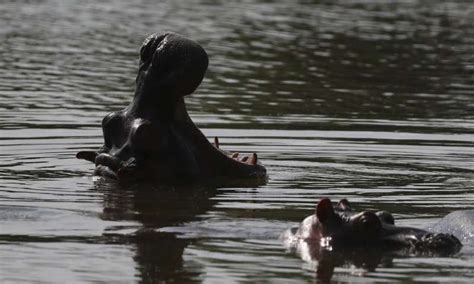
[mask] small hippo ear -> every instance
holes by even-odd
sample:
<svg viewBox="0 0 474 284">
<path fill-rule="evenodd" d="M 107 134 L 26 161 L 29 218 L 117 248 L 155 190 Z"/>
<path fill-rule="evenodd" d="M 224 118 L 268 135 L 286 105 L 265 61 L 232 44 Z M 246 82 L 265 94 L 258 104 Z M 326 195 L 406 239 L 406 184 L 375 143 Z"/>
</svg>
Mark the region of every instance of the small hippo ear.
<svg viewBox="0 0 474 284">
<path fill-rule="evenodd" d="M 335 214 L 334 211 L 333 207 L 331 203 L 331 199 L 325 198 L 320 200 L 316 207 L 316 215 L 318 219 L 321 223 L 324 223 L 331 217 Z"/>
<path fill-rule="evenodd" d="M 338 210 L 345 211 L 350 211 L 352 210 L 350 204 L 348 200 L 344 198 L 345 199 L 341 199 L 337 204 L 336 207 Z"/>
</svg>

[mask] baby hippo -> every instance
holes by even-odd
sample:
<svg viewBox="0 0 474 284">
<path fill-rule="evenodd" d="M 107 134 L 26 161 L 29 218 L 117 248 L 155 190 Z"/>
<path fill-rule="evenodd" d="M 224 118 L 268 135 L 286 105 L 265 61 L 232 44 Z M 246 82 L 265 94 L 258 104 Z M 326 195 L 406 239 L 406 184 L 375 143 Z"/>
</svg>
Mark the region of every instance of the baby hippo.
<svg viewBox="0 0 474 284">
<path fill-rule="evenodd" d="M 370 211 L 354 212 L 346 199 L 341 199 L 334 208 L 329 199 L 325 198 L 320 200 L 316 207 L 315 213 L 303 220 L 299 227 L 288 230 L 284 236 L 290 245 L 299 241 L 304 241 L 310 243 L 317 243 L 319 247 L 328 249 L 341 247 L 356 246 L 380 247 L 387 250 L 408 249 L 409 253 L 428 252 L 434 252 L 451 253 L 459 251 L 462 246 L 459 240 L 453 235 L 438 233 L 432 233 L 422 229 L 396 226 L 393 217 L 389 212 L 383 211 L 374 212 Z"/>
</svg>

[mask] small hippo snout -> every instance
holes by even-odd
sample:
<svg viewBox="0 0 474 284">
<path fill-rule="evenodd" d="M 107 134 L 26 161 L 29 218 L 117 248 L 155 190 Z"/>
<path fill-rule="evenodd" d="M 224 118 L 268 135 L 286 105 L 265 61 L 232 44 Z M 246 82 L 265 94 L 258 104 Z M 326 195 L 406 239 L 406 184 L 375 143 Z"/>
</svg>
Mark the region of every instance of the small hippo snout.
<svg viewBox="0 0 474 284">
<path fill-rule="evenodd" d="M 438 233 L 428 233 L 416 238 L 412 243 L 415 249 L 423 249 L 443 251 L 451 251 L 456 250 L 461 248 L 462 246 L 461 242 L 454 236 L 450 234 Z"/>
</svg>

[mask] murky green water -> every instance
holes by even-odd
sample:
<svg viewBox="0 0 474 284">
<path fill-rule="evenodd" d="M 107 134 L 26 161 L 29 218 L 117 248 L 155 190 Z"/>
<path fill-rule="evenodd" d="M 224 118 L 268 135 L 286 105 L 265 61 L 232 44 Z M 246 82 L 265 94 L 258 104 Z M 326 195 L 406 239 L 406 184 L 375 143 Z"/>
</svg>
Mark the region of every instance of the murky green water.
<svg viewBox="0 0 474 284">
<path fill-rule="evenodd" d="M 315 281 L 316 264 L 306 262 L 285 250 L 277 236 L 310 214 L 320 197 L 347 198 L 358 208 L 391 210 L 400 224 L 427 227 L 451 211 L 474 208 L 474 4 L 470 1 L 178 1 L 91 1 L 0 1 L 0 282 L 148 282 L 160 280 L 188 282 L 283 282 Z M 146 34 L 170 30 L 197 40 L 209 53 L 210 67 L 201 88 L 186 100 L 192 118 L 208 137 L 219 136 L 223 149 L 257 153 L 271 175 L 268 184 L 255 188 L 208 188 L 204 187 L 160 188 L 145 185 L 127 186 L 92 179 L 92 165 L 73 157 L 78 150 L 94 149 L 102 143 L 100 121 L 106 113 L 123 108 L 132 98 L 139 47 Z M 339 282 L 428 281 L 470 281 L 474 275 L 474 243 L 468 238 L 461 252 L 453 257 L 395 258 L 371 271 L 348 265 L 336 268 L 332 279 Z"/>
</svg>

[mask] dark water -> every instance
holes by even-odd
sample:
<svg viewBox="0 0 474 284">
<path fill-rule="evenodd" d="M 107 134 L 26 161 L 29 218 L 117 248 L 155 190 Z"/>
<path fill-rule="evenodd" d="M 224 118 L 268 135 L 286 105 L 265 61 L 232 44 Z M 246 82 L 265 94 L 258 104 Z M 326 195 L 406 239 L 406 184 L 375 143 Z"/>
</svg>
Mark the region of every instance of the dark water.
<svg viewBox="0 0 474 284">
<path fill-rule="evenodd" d="M 0 282 L 148 282 L 162 280 L 189 282 L 283 282 L 314 281 L 317 263 L 306 262 L 286 250 L 278 239 L 279 234 L 311 213 L 320 197 L 347 198 L 359 209 L 379 209 L 392 211 L 400 224 L 427 228 L 452 210 L 474 209 L 474 10 L 473 1 L 205 1 L 119 1 L 0 1 Z M 93 179 L 91 164 L 73 158 L 77 150 L 94 149 L 102 143 L 100 121 L 106 113 L 123 108 L 131 100 L 140 44 L 147 34 L 169 30 L 196 39 L 210 55 L 210 67 L 201 88 L 186 101 L 193 120 L 209 138 L 219 136 L 223 149 L 244 152 L 258 152 L 271 177 L 265 186 L 213 188 L 198 186 L 183 188 L 158 188 L 147 185 L 125 186 Z M 474 243 L 468 235 L 460 253 L 451 257 L 424 257 L 396 258 L 372 271 L 349 265 L 336 268 L 332 279 L 339 282 L 428 281 L 470 281 L 474 275 Z"/>
</svg>

